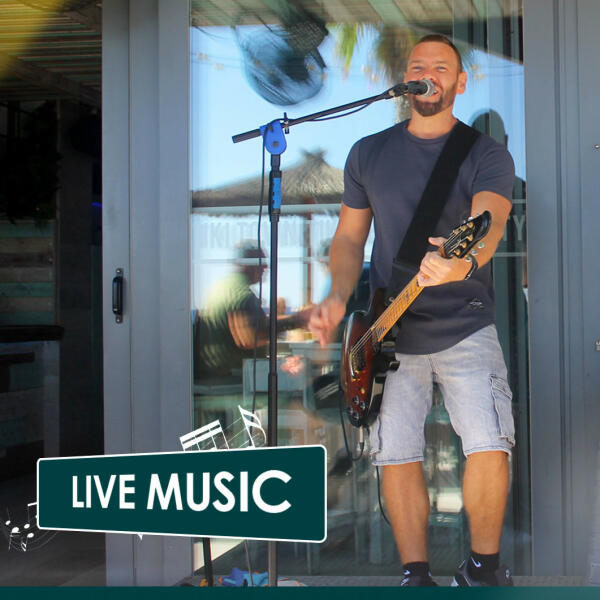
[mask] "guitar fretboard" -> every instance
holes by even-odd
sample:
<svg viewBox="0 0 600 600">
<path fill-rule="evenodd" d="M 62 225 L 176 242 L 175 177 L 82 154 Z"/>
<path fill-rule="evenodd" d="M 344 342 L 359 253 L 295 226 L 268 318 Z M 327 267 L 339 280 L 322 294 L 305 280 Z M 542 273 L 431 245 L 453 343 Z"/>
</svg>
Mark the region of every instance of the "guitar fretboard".
<svg viewBox="0 0 600 600">
<path fill-rule="evenodd" d="M 388 307 L 373 324 L 370 329 L 371 329 L 377 342 L 381 342 L 385 336 L 393 326 L 418 296 L 422 292 L 423 288 L 418 285 L 416 275 L 392 302 Z"/>
<path fill-rule="evenodd" d="M 374 350 L 383 339 L 388 332 L 416 298 L 423 290 L 417 283 L 417 277 L 415 276 L 373 324 L 364 334 L 353 347 L 350 353 L 350 359 L 354 370 L 359 372 L 364 366 L 364 355 L 363 351 L 368 343 Z"/>
</svg>

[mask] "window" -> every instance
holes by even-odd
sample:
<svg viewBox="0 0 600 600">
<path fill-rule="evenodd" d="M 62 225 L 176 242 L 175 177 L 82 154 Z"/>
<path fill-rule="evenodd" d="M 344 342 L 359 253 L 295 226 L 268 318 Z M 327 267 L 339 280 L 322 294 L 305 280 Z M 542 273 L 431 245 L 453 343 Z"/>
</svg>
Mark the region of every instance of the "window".
<svg viewBox="0 0 600 600">
<path fill-rule="evenodd" d="M 456 99 L 455 116 L 507 145 L 517 166 L 512 209 L 504 239 L 493 262 L 498 330 L 509 371 L 518 441 L 512 456 L 512 487 L 506 514 L 502 555 L 518 575 L 530 573 L 530 528 L 527 336 L 526 215 L 522 32 L 522 1 L 445 3 L 397 2 L 377 11 L 370 2 L 281 3 L 279 11 L 242 0 L 231 7 L 200 0 L 191 2 L 191 133 L 192 321 L 194 329 L 194 424 L 197 428 L 219 419 L 225 436 L 214 443 L 236 447 L 265 443 L 259 431 L 250 440 L 237 407 L 256 411 L 266 431 L 267 348 L 259 343 L 255 365 L 253 357 L 254 324 L 265 318 L 268 301 L 269 223 L 265 206 L 259 227 L 263 151 L 261 137 L 234 145 L 230 137 L 287 115 L 295 118 L 378 93 L 401 80 L 409 48 L 425 33 L 442 33 L 452 38 L 461 51 L 469 80 L 466 93 Z M 321 349 L 303 327 L 280 334 L 277 350 L 279 365 L 279 444 L 325 444 L 328 454 L 328 539 L 321 545 L 280 544 L 280 571 L 287 574 L 326 573 L 345 575 L 363 574 L 398 574 L 398 559 L 391 531 L 379 514 L 376 473 L 367 456 L 353 463 L 348 453 L 356 454 L 357 431 L 345 419 L 345 443 L 336 391 L 339 374 L 340 338 Z M 343 166 L 350 147 L 357 139 L 389 127 L 409 114 L 404 102 L 382 101 L 342 119 L 298 125 L 290 130 L 282 157 L 283 203 L 279 231 L 278 313 L 292 315 L 321 300 L 328 291 L 327 248 L 335 230 L 343 189 Z M 427 450 L 424 464 L 431 500 L 429 532 L 431 564 L 437 573 L 451 574 L 470 546 L 460 487 L 465 458 L 437 391 L 426 426 Z M 219 572 L 245 563 L 244 550 L 231 541 L 219 541 Z M 249 545 L 256 569 L 264 570 L 266 544 L 254 541 Z M 369 295 L 362 279 L 351 308 L 364 307 Z M 369 266 L 372 231 L 365 253 L 365 274 Z"/>
</svg>

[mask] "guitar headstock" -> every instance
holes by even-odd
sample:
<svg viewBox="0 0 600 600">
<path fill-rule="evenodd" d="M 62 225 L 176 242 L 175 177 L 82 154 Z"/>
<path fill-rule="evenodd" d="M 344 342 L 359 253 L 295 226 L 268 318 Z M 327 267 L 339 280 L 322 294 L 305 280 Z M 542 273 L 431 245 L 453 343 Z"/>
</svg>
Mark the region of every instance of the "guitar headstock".
<svg viewBox="0 0 600 600">
<path fill-rule="evenodd" d="M 491 213 L 487 210 L 475 217 L 471 217 L 458 227 L 454 229 L 442 247 L 442 254 L 446 257 L 451 257 L 464 258 L 481 239 L 487 234 L 491 221 Z"/>
</svg>

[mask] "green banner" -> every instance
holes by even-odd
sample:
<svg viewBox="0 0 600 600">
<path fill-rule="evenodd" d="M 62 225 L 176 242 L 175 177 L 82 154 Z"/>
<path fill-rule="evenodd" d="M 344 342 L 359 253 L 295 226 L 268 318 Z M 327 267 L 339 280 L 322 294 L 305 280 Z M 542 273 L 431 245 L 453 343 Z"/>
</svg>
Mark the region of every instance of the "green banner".
<svg viewBox="0 0 600 600">
<path fill-rule="evenodd" d="M 291 447 L 119 455 L 39 459 L 38 464 L 38 526 L 42 529 L 154 534 L 292 541 L 320 542 L 326 539 L 326 449 L 322 446 Z"/>
</svg>

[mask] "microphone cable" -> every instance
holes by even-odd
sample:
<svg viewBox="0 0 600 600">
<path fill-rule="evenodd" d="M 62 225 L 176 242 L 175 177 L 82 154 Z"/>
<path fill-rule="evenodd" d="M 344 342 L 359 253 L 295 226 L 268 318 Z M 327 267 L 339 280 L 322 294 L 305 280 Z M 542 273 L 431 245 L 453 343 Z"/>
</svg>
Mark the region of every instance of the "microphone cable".
<svg viewBox="0 0 600 600">
<path fill-rule="evenodd" d="M 360 453 L 355 457 L 353 455 L 349 445 L 345 428 L 343 416 L 342 399 L 343 395 L 340 391 L 338 394 L 338 402 L 340 418 L 346 452 L 348 457 L 352 462 L 356 462 L 363 456 L 364 450 L 364 441 L 360 443 Z M 377 489 L 378 503 L 382 517 L 387 524 L 391 527 L 391 524 L 384 508 L 381 493 L 381 484 L 379 466 L 375 465 L 377 482 Z M 363 433 L 363 429 L 361 426 L 361 433 Z"/>
<path fill-rule="evenodd" d="M 343 434 L 344 442 L 348 458 L 353 462 L 355 462 L 362 458 L 364 451 L 364 441 L 360 441 L 360 450 L 359 454 L 355 457 L 350 449 L 347 436 L 344 422 L 342 402 L 343 394 L 341 391 L 338 391 L 338 405 L 340 417 L 340 422 Z M 361 435 L 362 433 L 362 427 L 361 429 Z"/>
<path fill-rule="evenodd" d="M 380 479 L 379 466 L 375 465 L 377 480 L 377 485 L 378 501 L 381 514 L 386 523 L 391 527 L 391 524 L 387 516 L 383 506 L 381 495 L 381 484 Z"/>
</svg>

